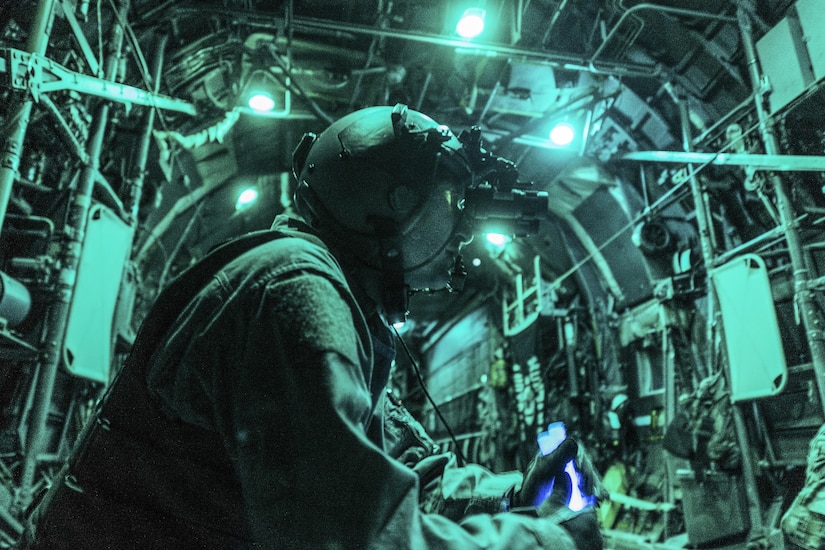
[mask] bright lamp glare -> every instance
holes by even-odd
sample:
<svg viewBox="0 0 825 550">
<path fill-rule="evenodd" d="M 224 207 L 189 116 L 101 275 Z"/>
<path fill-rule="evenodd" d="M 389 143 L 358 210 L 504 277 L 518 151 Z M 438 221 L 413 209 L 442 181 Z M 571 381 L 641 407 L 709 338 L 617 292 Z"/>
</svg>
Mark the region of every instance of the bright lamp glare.
<svg viewBox="0 0 825 550">
<path fill-rule="evenodd" d="M 550 131 L 549 138 L 552 144 L 562 147 L 571 144 L 575 137 L 575 129 L 569 123 L 563 122 L 558 124 Z"/>
<path fill-rule="evenodd" d="M 509 242 L 510 238 L 506 235 L 498 233 L 487 233 L 485 236 L 488 242 L 493 245 L 501 247 L 505 245 Z"/>
<path fill-rule="evenodd" d="M 273 109 L 275 105 L 274 99 L 270 95 L 263 93 L 257 93 L 249 97 L 248 104 L 251 109 L 257 112 L 267 112 Z"/>
<path fill-rule="evenodd" d="M 239 196 L 236 202 L 235 206 L 236 210 L 243 210 L 247 208 L 257 200 L 258 196 L 258 191 L 253 188 L 248 188 L 243 191 Z"/>
<path fill-rule="evenodd" d="M 477 37 L 484 29 L 485 10 L 480 8 L 468 8 L 464 13 L 462 17 L 459 21 L 456 27 L 456 31 L 461 38 L 469 39 Z"/>
</svg>

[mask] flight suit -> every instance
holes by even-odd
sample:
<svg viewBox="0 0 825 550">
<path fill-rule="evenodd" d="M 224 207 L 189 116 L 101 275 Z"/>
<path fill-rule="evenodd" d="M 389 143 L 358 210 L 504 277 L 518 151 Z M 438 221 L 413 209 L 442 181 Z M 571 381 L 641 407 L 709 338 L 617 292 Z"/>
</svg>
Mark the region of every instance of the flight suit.
<svg viewBox="0 0 825 550">
<path fill-rule="evenodd" d="M 420 510 L 420 475 L 387 452 L 384 431 L 386 388 L 393 351 L 389 329 L 374 315 L 367 316 L 357 302 L 341 267 L 326 247 L 299 222 L 280 219 L 275 232 L 216 271 L 196 289 L 178 288 L 193 295 L 180 310 L 166 304 L 167 326 L 148 317 L 137 338 L 131 357 L 102 401 L 97 415 L 82 435 L 71 458 L 31 518 L 25 548 L 153 549 L 158 548 L 572 548 L 572 541 L 561 527 L 547 519 L 512 513 L 475 513 L 457 520 Z M 495 512 L 502 494 L 494 482 L 495 492 L 473 499 L 486 505 L 467 510 Z M 164 309 L 164 294 L 156 308 Z M 175 303 L 174 289 L 167 302 Z"/>
</svg>

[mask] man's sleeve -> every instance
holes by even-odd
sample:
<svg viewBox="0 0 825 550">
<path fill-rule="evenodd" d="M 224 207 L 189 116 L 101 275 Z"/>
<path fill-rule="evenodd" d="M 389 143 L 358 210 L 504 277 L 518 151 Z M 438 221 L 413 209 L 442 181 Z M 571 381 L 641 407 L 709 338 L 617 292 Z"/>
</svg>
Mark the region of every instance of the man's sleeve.
<svg viewBox="0 0 825 550">
<path fill-rule="evenodd" d="M 269 285 L 245 315 L 234 311 L 233 320 L 213 323 L 213 329 L 238 338 L 229 361 L 220 359 L 212 381 L 216 423 L 234 463 L 251 520 L 250 529 L 262 548 L 549 548 L 574 548 L 565 530 L 545 519 L 510 514 L 480 514 L 456 523 L 444 517 L 420 512 L 417 474 L 384 453 L 367 439 L 365 429 L 372 407 L 366 378 L 370 365 L 361 365 L 350 307 L 333 284 L 321 276 L 306 274 Z M 207 330 L 202 338 L 221 338 Z"/>
</svg>

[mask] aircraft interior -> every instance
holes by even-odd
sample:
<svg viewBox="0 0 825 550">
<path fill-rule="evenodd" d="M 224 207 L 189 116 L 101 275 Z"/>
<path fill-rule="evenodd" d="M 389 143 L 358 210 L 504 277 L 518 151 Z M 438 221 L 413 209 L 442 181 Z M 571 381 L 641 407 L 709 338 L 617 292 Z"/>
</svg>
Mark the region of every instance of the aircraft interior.
<svg viewBox="0 0 825 550">
<path fill-rule="evenodd" d="M 145 315 L 162 289 L 221 241 L 270 226 L 275 215 L 293 211 L 292 153 L 305 132 L 320 132 L 339 117 L 366 106 L 405 104 L 458 132 L 477 127 L 486 148 L 516 164 L 519 188 L 547 195 L 547 211 L 513 227 L 482 226 L 462 252 L 466 273 L 461 290 L 413 293 L 406 323 L 396 328 L 409 353 L 399 347 L 389 387 L 442 446 L 494 471 L 523 470 L 537 451 L 536 436 L 558 420 L 586 449 L 610 496 L 597 510 L 607 548 L 784 548 L 780 520 L 807 482 L 811 443 L 825 420 L 825 0 L 578 0 L 276 0 L 1 0 L 0 10 L 0 117 L 3 143 L 0 177 L 0 548 L 16 548 L 27 509 L 66 459 L 81 428 L 122 365 Z M 459 22 L 465 14 L 485 25 L 472 36 Z M 500 204 L 519 221 L 519 205 Z"/>
</svg>

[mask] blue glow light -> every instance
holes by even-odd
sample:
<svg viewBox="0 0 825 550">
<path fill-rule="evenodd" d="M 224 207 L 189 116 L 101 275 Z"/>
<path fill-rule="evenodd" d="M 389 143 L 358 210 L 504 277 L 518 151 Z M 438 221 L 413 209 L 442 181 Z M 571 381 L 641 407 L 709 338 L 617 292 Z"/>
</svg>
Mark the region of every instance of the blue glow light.
<svg viewBox="0 0 825 550">
<path fill-rule="evenodd" d="M 568 475 L 570 490 L 566 504 L 572 511 L 579 511 L 588 506 L 595 505 L 596 501 L 595 497 L 584 494 L 581 489 L 582 479 L 573 459 L 565 464 L 564 474 Z M 537 436 L 541 455 L 545 456 L 553 452 L 566 438 L 566 430 L 563 422 L 554 422 L 549 425 L 547 431 L 542 432 Z M 552 494 L 555 483 L 555 477 L 547 483 L 541 486 L 534 504 L 537 508 Z"/>
<path fill-rule="evenodd" d="M 579 511 L 588 506 L 595 504 L 595 498 L 584 494 L 581 490 L 581 486 L 582 480 L 573 460 L 570 460 L 565 467 L 565 471 L 570 478 L 572 488 L 570 497 L 567 504 L 572 511 Z"/>
</svg>

